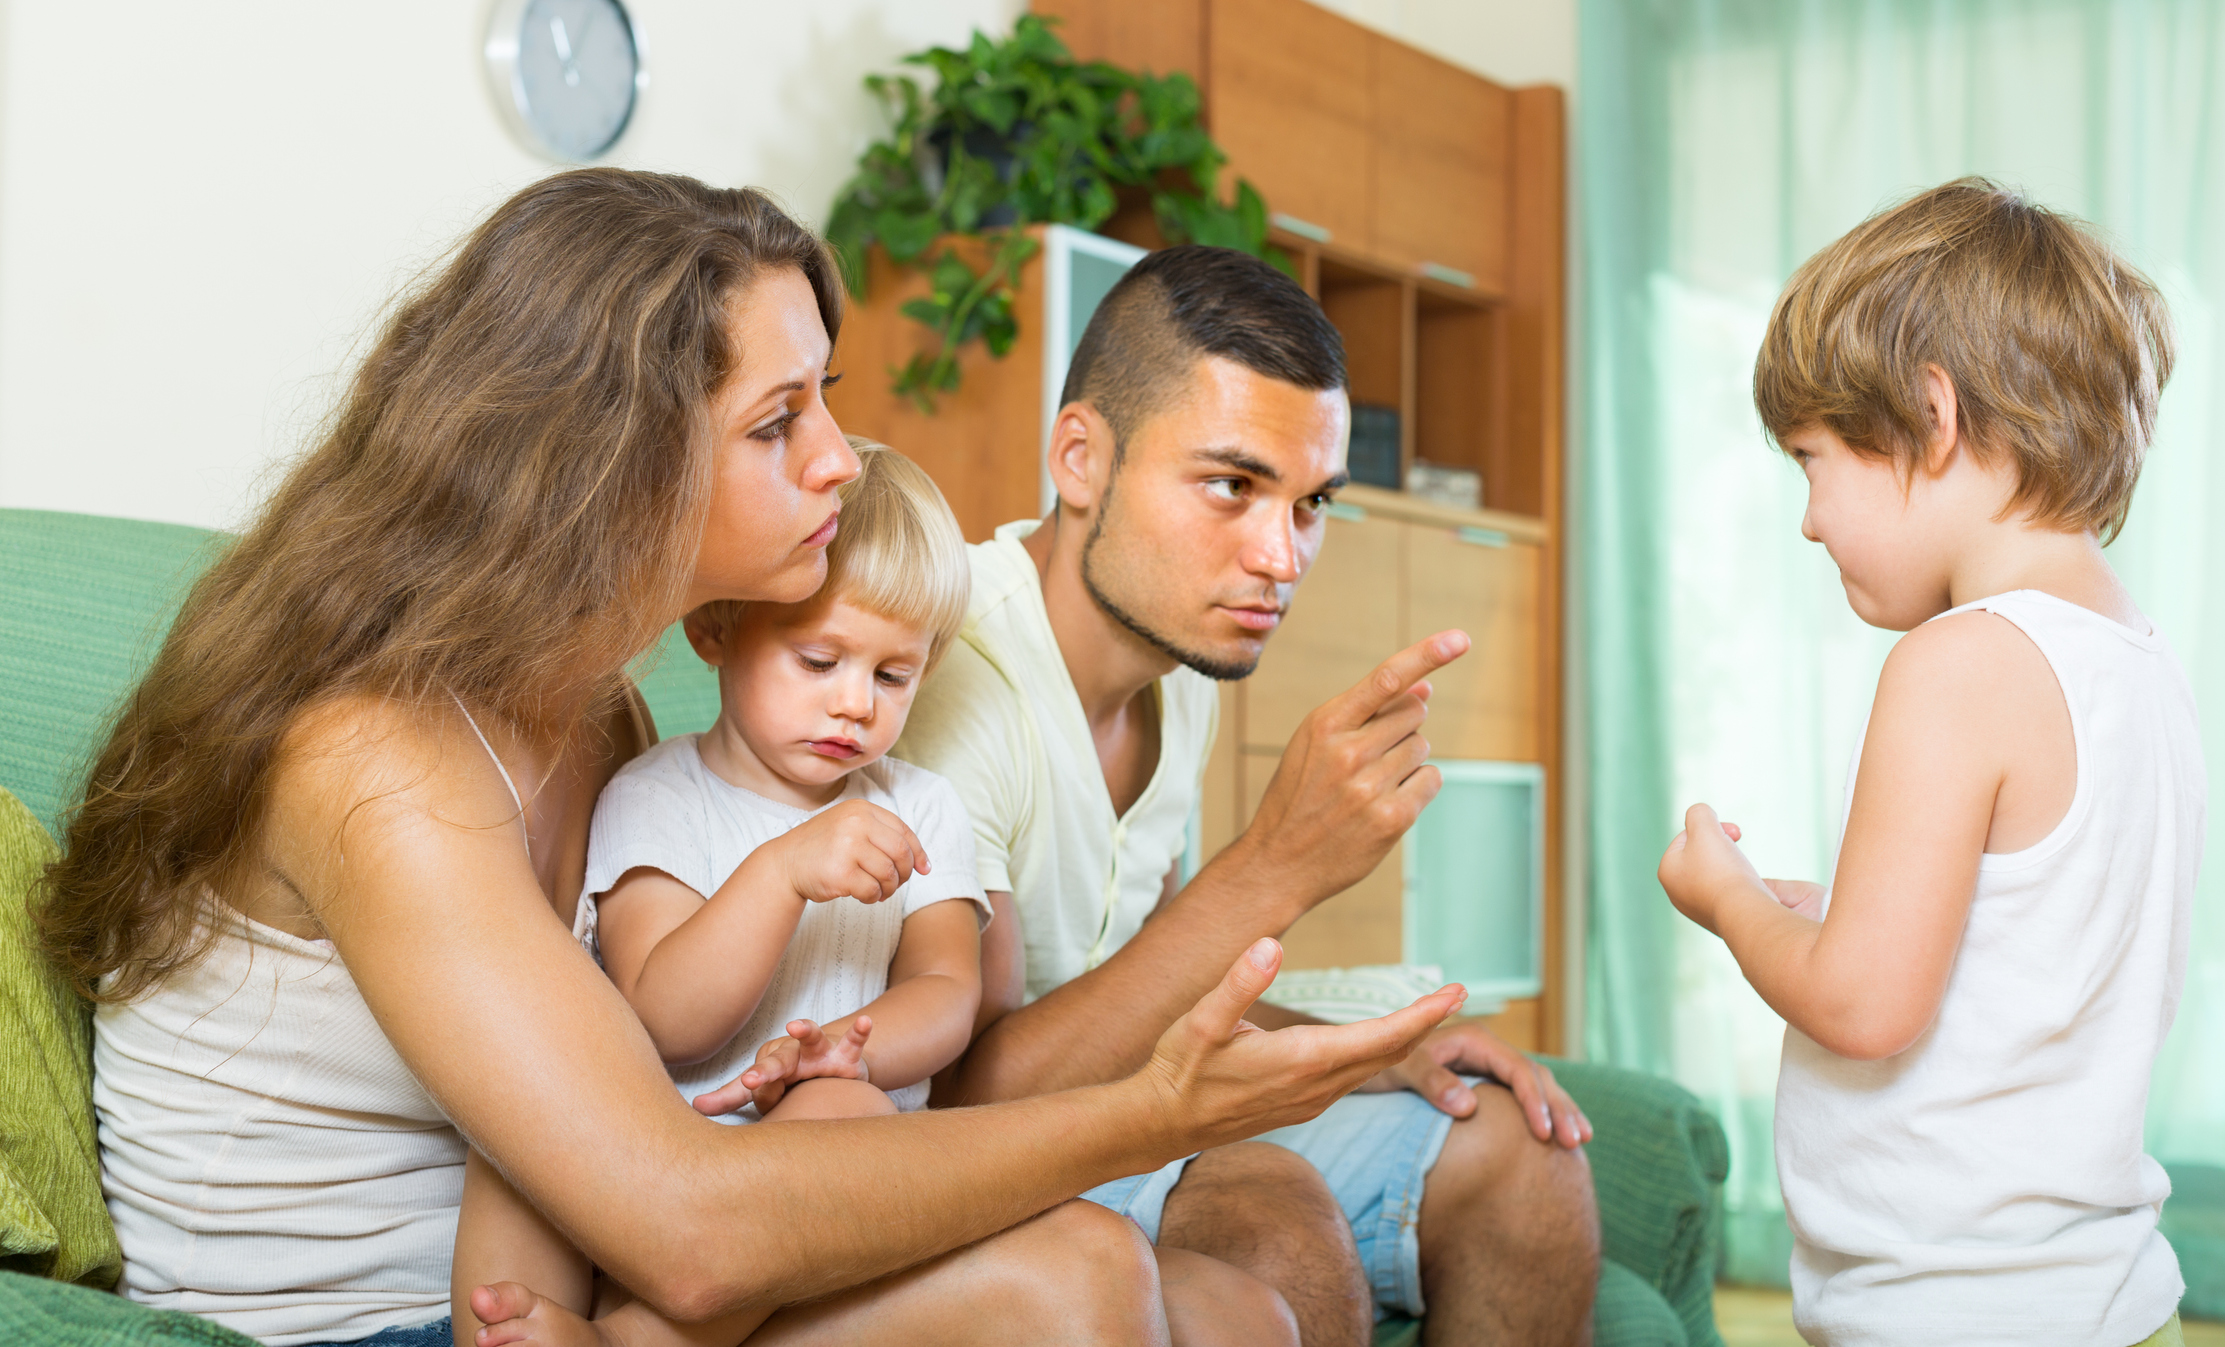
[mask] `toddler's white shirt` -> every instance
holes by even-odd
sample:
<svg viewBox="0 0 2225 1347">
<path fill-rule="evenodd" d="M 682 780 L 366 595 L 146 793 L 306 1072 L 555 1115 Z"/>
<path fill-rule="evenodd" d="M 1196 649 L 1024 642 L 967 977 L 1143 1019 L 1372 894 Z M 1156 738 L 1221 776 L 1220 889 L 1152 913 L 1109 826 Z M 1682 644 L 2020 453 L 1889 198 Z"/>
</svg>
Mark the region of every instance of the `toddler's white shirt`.
<svg viewBox="0 0 2225 1347">
<path fill-rule="evenodd" d="M 2030 849 L 1983 857 L 1968 920 L 1936 1019 L 1912 1047 L 1881 1061 L 1846 1060 L 1788 1027 L 1776 1109 L 1777 1164 L 1796 1241 L 1791 1269 L 1797 1326 L 1811 1344 L 1978 1347 L 1994 1344 L 2124 1347 L 2144 1340 L 2174 1313 L 2183 1287 L 2174 1253 L 2155 1227 L 2170 1182 L 2142 1145 L 2151 1066 L 2171 1024 L 2184 980 L 2192 896 L 2203 843 L 2207 785 L 2191 687 L 2166 643 L 2040 591 L 2018 591 L 1971 604 L 2014 622 L 2048 659 L 2068 704 L 2077 758 L 2075 797 L 2058 827 Z"/>
<path fill-rule="evenodd" d="M 856 798 L 884 807 L 906 823 L 924 845 L 933 868 L 876 905 L 849 899 L 809 903 L 757 1007 L 733 1040 L 706 1061 L 670 1068 L 679 1093 L 690 1099 L 727 1083 L 748 1068 L 761 1044 L 784 1035 L 787 1022 L 802 1017 L 823 1023 L 850 1015 L 884 993 L 905 917 L 939 901 L 971 900 L 985 925 L 990 913 L 976 874 L 972 825 L 950 783 L 926 770 L 889 757 L 850 772 L 841 794 L 823 809 Z M 823 811 L 797 809 L 728 783 L 704 765 L 693 733 L 662 742 L 625 765 L 600 795 L 592 820 L 586 878 L 573 933 L 598 957 L 595 902 L 630 869 L 647 866 L 667 873 L 708 900 L 752 851 Z M 923 1108 L 930 1084 L 923 1081 L 889 1092 L 900 1110 Z M 758 1120 L 754 1104 L 716 1120 L 732 1124 Z"/>
</svg>

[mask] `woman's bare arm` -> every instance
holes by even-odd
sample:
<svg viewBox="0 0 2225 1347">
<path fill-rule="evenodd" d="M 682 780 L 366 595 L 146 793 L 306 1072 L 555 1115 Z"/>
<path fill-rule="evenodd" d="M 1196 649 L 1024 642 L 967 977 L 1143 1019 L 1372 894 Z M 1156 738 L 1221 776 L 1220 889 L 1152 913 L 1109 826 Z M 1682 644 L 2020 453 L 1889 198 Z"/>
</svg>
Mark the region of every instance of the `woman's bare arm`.
<svg viewBox="0 0 2225 1347">
<path fill-rule="evenodd" d="M 312 905 L 394 1047 L 461 1130 L 585 1254 L 664 1313 L 694 1321 L 752 1305 L 794 1303 L 858 1284 L 992 1234 L 1102 1181 L 1308 1117 L 1407 1051 L 1461 999 L 1448 990 L 1378 1022 L 1264 1034 L 1239 1019 L 1271 978 L 1278 957 L 1265 941 L 1167 1033 L 1145 1069 L 1114 1084 L 987 1108 L 783 1127 L 723 1128 L 694 1115 L 672 1090 L 654 1048 L 621 997 L 557 921 L 524 856 L 507 791 L 464 727 L 364 698 L 305 717 L 288 740 L 265 822 L 266 854 Z"/>
</svg>

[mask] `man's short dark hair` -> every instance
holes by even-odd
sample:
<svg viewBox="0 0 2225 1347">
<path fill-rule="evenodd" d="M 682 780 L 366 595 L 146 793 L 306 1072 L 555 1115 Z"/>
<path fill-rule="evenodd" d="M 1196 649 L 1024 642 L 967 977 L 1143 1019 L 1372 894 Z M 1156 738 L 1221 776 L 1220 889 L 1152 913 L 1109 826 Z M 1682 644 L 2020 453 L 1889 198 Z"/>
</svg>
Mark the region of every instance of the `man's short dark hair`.
<svg viewBox="0 0 2225 1347">
<path fill-rule="evenodd" d="M 1317 302 L 1283 271 L 1256 257 L 1228 248 L 1186 245 L 1149 253 L 1115 284 L 1096 309 L 1071 361 L 1061 402 L 1089 401 L 1110 426 L 1118 453 L 1136 429 L 1175 395 L 1200 358 L 1217 355 L 1262 375 L 1314 392 L 1347 387 L 1343 341 Z"/>
</svg>

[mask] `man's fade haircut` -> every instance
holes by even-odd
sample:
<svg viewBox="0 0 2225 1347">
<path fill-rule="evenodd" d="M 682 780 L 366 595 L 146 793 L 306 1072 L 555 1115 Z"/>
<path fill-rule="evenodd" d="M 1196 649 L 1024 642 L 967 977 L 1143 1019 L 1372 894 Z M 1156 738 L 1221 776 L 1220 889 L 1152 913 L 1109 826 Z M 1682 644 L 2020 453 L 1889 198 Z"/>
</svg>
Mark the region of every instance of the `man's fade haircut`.
<svg viewBox="0 0 2225 1347">
<path fill-rule="evenodd" d="M 920 465 L 889 447 L 853 435 L 847 437 L 861 462 L 860 476 L 839 489 L 841 506 L 836 535 L 827 548 L 827 575 L 813 599 L 834 596 L 887 620 L 927 632 L 931 640 L 927 671 L 933 668 L 963 627 L 970 596 L 971 568 L 962 531 L 939 488 Z M 720 600 L 704 605 L 702 613 L 721 627 L 737 620 L 747 601 Z"/>
<path fill-rule="evenodd" d="M 1754 400 L 1763 424 L 1778 444 L 1805 427 L 1827 428 L 1859 454 L 1893 460 L 1907 476 L 1919 469 L 1933 433 L 1924 389 L 1926 368 L 1936 364 L 1955 385 L 1960 439 L 1981 462 L 2012 461 L 2019 481 L 2012 505 L 2043 526 L 2095 532 L 2106 542 L 2121 529 L 2154 427 L 2159 394 L 2172 369 L 2175 348 L 2166 307 L 2156 287 L 2081 223 L 1984 178 L 1966 177 L 1929 190 L 1870 218 L 1802 264 L 1777 302 L 1754 372 Z"/>
<path fill-rule="evenodd" d="M 1343 341 L 1317 301 L 1284 272 L 1257 257 L 1229 248 L 1186 245 L 1148 253 L 1115 284 L 1098 305 L 1073 356 L 1061 396 L 1062 405 L 1083 401 L 1095 407 L 1114 433 L 1116 465 L 1134 431 L 1172 400 L 1201 358 L 1217 355 L 1259 374 L 1314 392 L 1348 387 Z"/>
</svg>

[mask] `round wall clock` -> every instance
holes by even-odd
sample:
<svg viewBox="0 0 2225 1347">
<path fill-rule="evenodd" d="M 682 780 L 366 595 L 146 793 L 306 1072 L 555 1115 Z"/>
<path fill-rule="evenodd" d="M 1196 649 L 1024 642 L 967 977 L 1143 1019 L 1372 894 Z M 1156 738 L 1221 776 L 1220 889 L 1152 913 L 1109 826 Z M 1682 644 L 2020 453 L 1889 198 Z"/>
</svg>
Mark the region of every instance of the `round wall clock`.
<svg viewBox="0 0 2225 1347">
<path fill-rule="evenodd" d="M 607 152 L 624 133 L 646 84 L 640 35 L 621 0 L 500 0 L 494 8 L 485 46 L 487 69 L 497 103 L 514 131 L 531 149 L 561 162 L 587 162 Z"/>
</svg>

